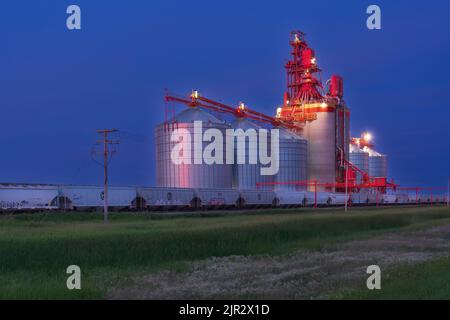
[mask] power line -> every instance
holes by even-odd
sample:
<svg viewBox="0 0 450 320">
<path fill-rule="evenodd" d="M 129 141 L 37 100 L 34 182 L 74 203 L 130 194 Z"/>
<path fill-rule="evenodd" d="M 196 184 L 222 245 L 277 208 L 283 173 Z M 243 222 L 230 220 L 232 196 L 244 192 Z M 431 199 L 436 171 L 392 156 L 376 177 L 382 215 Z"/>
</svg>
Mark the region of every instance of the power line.
<svg viewBox="0 0 450 320">
<path fill-rule="evenodd" d="M 152 139 L 148 136 L 140 134 L 122 130 L 120 130 L 119 135 L 121 139 L 126 140 L 127 140 L 139 143 L 147 144 L 152 143 Z"/>
</svg>

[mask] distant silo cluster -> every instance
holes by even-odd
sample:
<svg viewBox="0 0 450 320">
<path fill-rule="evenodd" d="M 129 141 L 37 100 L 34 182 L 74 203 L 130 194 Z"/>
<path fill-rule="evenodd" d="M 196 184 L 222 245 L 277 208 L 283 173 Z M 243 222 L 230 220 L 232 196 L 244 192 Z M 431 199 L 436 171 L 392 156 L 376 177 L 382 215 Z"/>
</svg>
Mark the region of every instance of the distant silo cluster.
<svg viewBox="0 0 450 320">
<path fill-rule="evenodd" d="M 387 166 L 387 156 L 380 153 L 374 150 L 374 146 L 372 142 L 372 138 L 371 134 L 367 133 L 363 133 L 360 138 L 353 138 L 350 145 L 350 162 L 368 174 L 368 176 L 378 178 L 387 178 L 388 173 Z M 362 175 L 358 173 L 357 176 L 357 180 L 360 181 Z"/>
</svg>

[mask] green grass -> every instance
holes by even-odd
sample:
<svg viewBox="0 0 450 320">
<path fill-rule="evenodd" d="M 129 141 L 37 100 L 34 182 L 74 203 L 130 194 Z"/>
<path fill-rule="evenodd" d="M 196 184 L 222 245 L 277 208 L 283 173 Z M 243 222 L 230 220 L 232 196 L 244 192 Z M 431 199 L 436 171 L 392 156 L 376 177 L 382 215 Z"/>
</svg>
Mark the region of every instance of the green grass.
<svg viewBox="0 0 450 320">
<path fill-rule="evenodd" d="M 434 260 L 413 266 L 405 266 L 397 267 L 387 271 L 386 273 L 382 272 L 381 281 L 381 290 L 371 290 L 361 287 L 355 290 L 349 291 L 343 291 L 334 295 L 333 298 L 338 299 L 364 299 L 377 300 L 381 299 L 386 300 L 433 300 L 450 299 L 450 257 Z"/>
<path fill-rule="evenodd" d="M 75 213 L 20 215 L 0 219 L 0 299 L 54 299 L 90 299 L 103 297 L 108 288 L 125 284 L 134 276 L 166 268 L 184 271 L 187 262 L 212 257 L 265 254 L 280 255 L 303 249 L 316 250 L 341 242 L 368 237 L 385 232 L 424 227 L 450 221 L 450 212 L 444 208 L 375 208 L 359 209 L 353 208 L 351 212 L 345 214 L 341 209 L 301 210 L 269 210 L 248 214 L 223 215 L 215 217 L 210 212 L 208 217 L 177 217 L 167 218 L 146 214 L 111 214 L 111 223 L 103 226 L 101 214 L 81 214 Z M 73 264 L 80 266 L 82 271 L 82 290 L 70 291 L 66 289 L 66 267 Z"/>
</svg>

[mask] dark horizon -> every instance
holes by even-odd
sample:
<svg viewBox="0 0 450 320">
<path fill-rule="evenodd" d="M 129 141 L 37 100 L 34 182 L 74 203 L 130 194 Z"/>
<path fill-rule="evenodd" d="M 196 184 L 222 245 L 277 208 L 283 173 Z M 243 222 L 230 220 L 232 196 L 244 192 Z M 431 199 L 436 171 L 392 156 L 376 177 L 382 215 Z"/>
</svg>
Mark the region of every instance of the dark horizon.
<svg viewBox="0 0 450 320">
<path fill-rule="evenodd" d="M 419 1 L 376 1 L 382 10 L 382 30 L 371 31 L 366 28 L 366 9 L 370 2 L 351 3 L 286 1 L 279 5 L 251 2 L 230 1 L 223 3 L 196 1 L 181 3 L 158 1 L 73 1 L 82 9 L 82 31 L 69 31 L 66 27 L 66 7 L 73 2 L 50 0 L 38 2 L 20 0 L 5 4 L 0 16 L 0 34 L 4 42 L 0 62 L 0 98 L 2 122 L 0 140 L 2 148 L 0 182 L 102 185 L 102 170 L 91 158 L 91 148 L 98 138 L 95 129 L 116 128 L 122 131 L 116 137 L 122 141 L 110 167 L 110 184 L 120 186 L 155 186 L 154 126 L 164 120 L 164 91 L 167 87 L 173 94 L 186 95 L 195 88 L 206 96 L 235 106 L 241 100 L 253 109 L 273 115 L 282 101 L 286 83 L 284 64 L 289 57 L 289 32 L 295 29 L 305 31 L 310 46 L 315 49 L 324 82 L 333 73 L 344 77 L 345 101 L 351 109 L 351 136 L 357 136 L 367 130 L 373 133 L 377 151 L 388 155 L 389 177 L 404 186 L 446 186 L 450 171 L 450 149 L 447 144 L 450 134 L 450 41 L 449 3 L 445 1 L 429 1 L 425 6 Z"/>
</svg>

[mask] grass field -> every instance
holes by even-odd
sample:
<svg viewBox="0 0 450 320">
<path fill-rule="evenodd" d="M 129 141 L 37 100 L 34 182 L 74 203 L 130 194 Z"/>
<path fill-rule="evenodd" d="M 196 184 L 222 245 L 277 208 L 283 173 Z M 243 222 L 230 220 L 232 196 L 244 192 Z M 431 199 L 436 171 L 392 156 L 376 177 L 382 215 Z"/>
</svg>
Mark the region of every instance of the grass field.
<svg viewBox="0 0 450 320">
<path fill-rule="evenodd" d="M 384 282 L 387 283 L 382 286 L 382 290 L 376 290 L 370 291 L 362 287 L 351 291 L 343 290 L 332 297 L 336 299 L 369 299 L 373 300 L 382 299 L 418 299 L 422 300 L 427 299 L 450 299 L 450 258 L 446 257 L 437 260 L 424 263 L 414 266 L 406 266 L 395 268 L 389 271 L 386 276 L 389 280 Z"/>
<path fill-rule="evenodd" d="M 110 289 L 131 285 L 136 277 L 169 269 L 182 274 L 188 269 L 191 262 L 216 257 L 266 255 L 281 256 L 304 250 L 315 252 L 343 243 L 372 237 L 389 232 L 403 232 L 409 230 L 417 230 L 450 223 L 450 211 L 445 208 L 354 208 L 347 214 L 341 209 L 300 209 L 255 211 L 229 215 L 210 213 L 206 216 L 178 217 L 165 217 L 148 214 L 124 213 L 111 213 L 109 225 L 103 225 L 101 213 L 76 213 L 26 214 L 0 217 L 0 299 L 90 299 L 103 298 Z M 425 297 L 434 283 L 429 281 L 430 277 L 440 284 L 442 277 L 449 278 L 443 271 L 450 265 L 448 258 L 392 271 L 399 280 L 375 296 L 370 296 L 361 289 L 346 291 L 342 288 L 337 288 L 336 298 L 380 298 Z M 74 264 L 80 266 L 82 273 L 82 290 L 66 290 L 66 267 Z M 437 286 L 433 296 L 442 298 L 450 293 L 450 288 Z M 427 289 L 412 291 L 411 274 Z"/>
</svg>

